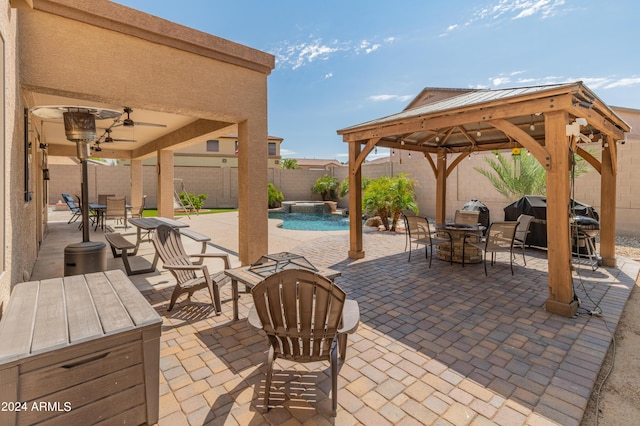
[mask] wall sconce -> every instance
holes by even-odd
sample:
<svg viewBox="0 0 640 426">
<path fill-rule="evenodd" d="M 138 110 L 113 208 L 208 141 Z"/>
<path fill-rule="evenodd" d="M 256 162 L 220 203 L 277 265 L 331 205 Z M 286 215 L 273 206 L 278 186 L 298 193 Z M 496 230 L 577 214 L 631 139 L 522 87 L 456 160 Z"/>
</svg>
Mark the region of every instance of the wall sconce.
<svg viewBox="0 0 640 426">
<path fill-rule="evenodd" d="M 43 180 L 47 180 L 46 181 L 50 180 L 50 178 L 49 169 L 47 168 L 43 169 L 42 168 L 43 176 Z"/>
</svg>

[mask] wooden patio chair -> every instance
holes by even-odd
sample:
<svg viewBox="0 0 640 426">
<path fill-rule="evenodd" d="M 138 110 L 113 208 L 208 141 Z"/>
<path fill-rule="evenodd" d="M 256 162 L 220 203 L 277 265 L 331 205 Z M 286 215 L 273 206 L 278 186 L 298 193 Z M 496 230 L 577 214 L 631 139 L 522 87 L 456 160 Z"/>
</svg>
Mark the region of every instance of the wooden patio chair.
<svg viewBox="0 0 640 426">
<path fill-rule="evenodd" d="M 172 310 L 179 296 L 184 293 L 188 293 L 188 301 L 195 291 L 206 287 L 209 291 L 217 316 L 221 313 L 221 307 L 219 287 L 231 280 L 223 271 L 230 268 L 229 256 L 225 253 L 207 253 L 187 254 L 182 243 L 179 231 L 167 225 L 159 225 L 153 234 L 152 242 L 158 255 L 163 263 L 163 267 L 171 272 L 176 280 L 176 284 L 173 291 L 168 309 L 168 312 Z M 207 264 L 195 264 L 194 258 L 214 258 L 221 259 L 225 265 L 223 270 L 210 274 Z"/>
<path fill-rule="evenodd" d="M 522 249 L 523 260 L 525 267 L 526 265 L 525 248 L 526 244 L 526 240 L 528 235 L 531 222 L 534 217 L 529 215 L 521 214 L 517 219 L 519 224 L 515 232 L 514 241 L 514 248 Z"/>
<path fill-rule="evenodd" d="M 344 291 L 327 278 L 313 271 L 301 269 L 288 269 L 272 274 L 251 289 L 254 305 L 250 310 L 248 320 L 250 326 L 264 331 L 269 339 L 270 347 L 268 357 L 264 401 L 264 412 L 269 410 L 269 398 L 274 361 L 278 358 L 304 363 L 320 361 L 329 361 L 331 366 L 332 396 L 332 416 L 336 416 L 337 402 L 338 351 L 342 360 L 346 354 L 347 334 L 356 332 L 359 322 L 359 308 L 356 301 L 347 299 Z"/>
<path fill-rule="evenodd" d="M 146 201 L 147 195 L 143 195 L 140 206 L 135 206 L 131 207 L 131 211 L 130 216 L 132 218 L 142 218 L 143 216 L 143 212 L 145 208 Z"/>
<path fill-rule="evenodd" d="M 405 227 L 408 236 L 409 254 L 408 260 L 410 263 L 411 253 L 411 247 L 413 244 L 425 246 L 425 259 L 429 257 L 429 269 L 431 266 L 433 255 L 433 247 L 443 243 L 449 243 L 450 251 L 450 262 L 452 265 L 453 253 L 453 246 L 451 236 L 448 232 L 442 231 L 432 232 L 427 218 L 409 215 L 405 215 Z M 429 256 L 429 252 L 431 252 L 431 256 Z"/>
<path fill-rule="evenodd" d="M 467 244 L 482 250 L 483 254 L 483 260 L 485 276 L 488 276 L 486 263 L 487 257 L 487 253 L 491 253 L 491 265 L 495 265 L 496 253 L 501 252 L 508 252 L 510 260 L 511 273 L 514 274 L 513 267 L 513 256 L 514 240 L 519 221 L 504 221 L 502 222 L 493 222 L 490 226 L 485 237 L 479 238 L 478 234 L 469 234 L 465 235 L 463 243 L 463 261 L 462 265 L 464 268 L 464 256 L 465 248 Z M 477 241 L 468 241 L 468 239 L 477 239 Z"/>
</svg>

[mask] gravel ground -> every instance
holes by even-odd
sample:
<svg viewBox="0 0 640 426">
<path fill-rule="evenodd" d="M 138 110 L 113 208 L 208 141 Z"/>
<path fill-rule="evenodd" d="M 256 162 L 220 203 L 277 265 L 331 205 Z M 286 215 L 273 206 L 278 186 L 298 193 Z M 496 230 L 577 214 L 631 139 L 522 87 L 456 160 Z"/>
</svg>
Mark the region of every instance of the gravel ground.
<svg viewBox="0 0 640 426">
<path fill-rule="evenodd" d="M 616 254 L 622 256 L 632 259 L 640 261 L 640 236 L 616 236 Z M 599 242 L 596 245 L 599 253 Z"/>
</svg>

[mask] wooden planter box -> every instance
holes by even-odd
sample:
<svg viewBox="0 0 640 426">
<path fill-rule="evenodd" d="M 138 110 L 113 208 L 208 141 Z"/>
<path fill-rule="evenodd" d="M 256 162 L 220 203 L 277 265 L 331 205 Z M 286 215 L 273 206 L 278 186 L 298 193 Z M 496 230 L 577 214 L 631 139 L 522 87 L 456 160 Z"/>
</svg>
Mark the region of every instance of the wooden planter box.
<svg viewBox="0 0 640 426">
<path fill-rule="evenodd" d="M 22 283 L 15 286 L 0 325 L 0 414 L 0 424 L 33 424 L 47 420 L 53 424 L 91 424 L 101 421 L 111 423 L 152 424 L 158 421 L 159 387 L 159 346 L 162 320 L 122 271 L 118 270 Z"/>
</svg>

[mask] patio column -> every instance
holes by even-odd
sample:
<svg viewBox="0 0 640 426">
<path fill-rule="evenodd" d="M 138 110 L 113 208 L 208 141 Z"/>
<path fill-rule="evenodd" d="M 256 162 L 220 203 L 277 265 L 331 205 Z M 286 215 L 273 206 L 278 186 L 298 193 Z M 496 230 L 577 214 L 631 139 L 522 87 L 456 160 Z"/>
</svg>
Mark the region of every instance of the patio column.
<svg viewBox="0 0 640 426">
<path fill-rule="evenodd" d="M 578 307 L 578 303 L 574 300 L 571 269 L 571 245 L 569 223 L 570 182 L 569 175 L 570 168 L 569 139 L 566 134 L 566 125 L 569 121 L 567 112 L 561 111 L 545 113 L 545 147 L 549 154 L 551 166 L 547 171 L 547 231 L 548 253 L 548 298 L 546 302 L 546 311 L 572 318 Z"/>
<path fill-rule="evenodd" d="M 443 224 L 446 222 L 446 190 L 447 168 L 447 155 L 445 151 L 440 148 L 437 153 L 436 176 L 436 223 Z"/>
<path fill-rule="evenodd" d="M 356 163 L 361 151 L 361 146 L 359 142 L 351 142 L 349 145 L 349 209 L 350 231 L 350 248 L 348 253 L 348 257 L 354 259 L 364 258 L 365 254 L 363 247 L 362 209 L 362 174 L 361 167 Z"/>
<path fill-rule="evenodd" d="M 247 265 L 258 260 L 261 256 L 268 253 L 268 199 L 267 188 L 268 182 L 267 157 L 268 151 L 267 116 L 266 112 L 256 115 L 238 124 L 238 192 L 239 222 L 239 259 L 242 265 Z"/>
<path fill-rule="evenodd" d="M 158 216 L 170 218 L 174 218 L 174 170 L 173 151 L 167 150 L 166 149 L 157 151 L 157 171 L 158 175 L 157 196 L 157 202 Z"/>
<path fill-rule="evenodd" d="M 130 165 L 130 198 L 127 202 L 132 206 L 139 206 L 142 199 L 143 193 L 143 171 L 142 160 L 131 160 Z"/>
<path fill-rule="evenodd" d="M 602 153 L 601 170 L 601 203 L 600 222 L 601 226 L 600 235 L 600 255 L 605 266 L 616 267 L 615 246 L 616 201 L 616 193 L 617 187 L 615 162 L 617 157 L 616 153 L 617 149 L 616 142 L 606 135 L 605 140 L 609 141 L 607 148 L 603 149 Z"/>
</svg>

